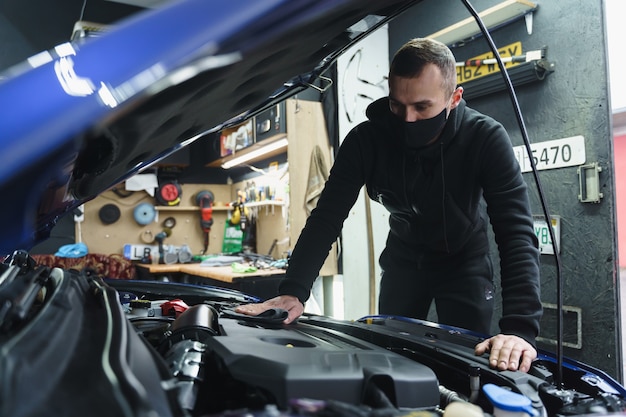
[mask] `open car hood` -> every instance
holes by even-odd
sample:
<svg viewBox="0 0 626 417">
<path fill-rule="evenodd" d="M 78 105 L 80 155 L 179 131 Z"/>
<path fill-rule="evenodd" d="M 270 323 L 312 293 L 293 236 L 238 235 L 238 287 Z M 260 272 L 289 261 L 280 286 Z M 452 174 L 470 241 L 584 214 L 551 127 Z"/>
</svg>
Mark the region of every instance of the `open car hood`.
<svg viewBox="0 0 626 417">
<path fill-rule="evenodd" d="M 81 42 L 68 42 L 7 70 L 0 79 L 0 144 L 5 156 L 0 168 L 0 192 L 11 201 L 2 208 L 5 220 L 0 245 L 0 254 L 19 248 L 27 249 L 46 237 L 60 216 L 200 137 L 237 123 L 305 88 L 327 70 L 343 50 L 418 1 L 400 0 L 282 0 L 210 2 L 203 0 L 177 1 L 130 17 L 100 37 Z"/>
</svg>

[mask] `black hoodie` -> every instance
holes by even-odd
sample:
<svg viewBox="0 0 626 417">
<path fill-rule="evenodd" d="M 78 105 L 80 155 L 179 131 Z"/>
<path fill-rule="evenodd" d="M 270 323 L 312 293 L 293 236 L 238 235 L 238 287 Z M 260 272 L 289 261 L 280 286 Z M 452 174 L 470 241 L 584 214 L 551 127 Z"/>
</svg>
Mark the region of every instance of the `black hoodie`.
<svg viewBox="0 0 626 417">
<path fill-rule="evenodd" d="M 401 258 L 418 259 L 432 267 L 459 253 L 480 256 L 489 252 L 487 221 L 491 221 L 499 251 L 503 297 L 503 315 L 499 324 L 502 333 L 519 335 L 534 345 L 542 310 L 539 294 L 539 255 L 526 186 L 505 129 L 493 119 L 467 107 L 463 100 L 451 112 L 439 139 L 434 143 L 418 150 L 407 149 L 398 136 L 393 134 L 392 114 L 386 97 L 371 104 L 367 110 L 368 120 L 358 125 L 348 134 L 340 147 L 329 177 L 316 207 L 309 217 L 291 256 L 285 280 L 280 285 L 279 293 L 293 295 L 303 302 L 308 299 L 311 287 L 325 259 L 361 189 L 365 185 L 370 198 L 384 205 L 390 214 L 387 247 L 394 249 L 387 252 Z"/>
</svg>

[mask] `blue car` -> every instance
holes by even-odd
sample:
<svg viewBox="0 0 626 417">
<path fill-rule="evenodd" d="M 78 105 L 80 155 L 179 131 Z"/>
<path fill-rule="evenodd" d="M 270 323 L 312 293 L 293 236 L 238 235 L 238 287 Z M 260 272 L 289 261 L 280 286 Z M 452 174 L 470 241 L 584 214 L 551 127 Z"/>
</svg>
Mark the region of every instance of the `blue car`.
<svg viewBox="0 0 626 417">
<path fill-rule="evenodd" d="M 284 311 L 274 310 L 260 316 L 243 316 L 233 311 L 237 305 L 260 301 L 257 297 L 231 289 L 171 282 L 112 279 L 92 271 L 43 266 L 28 251 L 47 238 L 58 220 L 89 200 L 201 138 L 240 123 L 316 83 L 347 48 L 414 5 L 418 0 L 232 0 L 225 2 L 182 0 L 134 15 L 97 38 L 77 38 L 7 70 L 0 79 L 0 146 L 4 155 L 0 170 L 0 191 L 12 204 L 3 204 L 0 276 L 0 416 L 261 416 L 500 415 L 541 416 L 626 415 L 626 389 L 602 371 L 542 351 L 528 373 L 490 369 L 487 357 L 474 356 L 474 346 L 486 337 L 466 330 L 403 317 L 372 316 L 349 322 L 305 313 L 295 324 L 283 325 Z"/>
</svg>

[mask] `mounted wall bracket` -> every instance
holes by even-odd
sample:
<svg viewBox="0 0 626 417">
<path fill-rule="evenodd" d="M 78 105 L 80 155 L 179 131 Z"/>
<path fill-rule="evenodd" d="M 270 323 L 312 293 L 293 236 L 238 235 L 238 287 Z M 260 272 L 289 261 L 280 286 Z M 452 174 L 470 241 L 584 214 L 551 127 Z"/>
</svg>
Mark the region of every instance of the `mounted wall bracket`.
<svg viewBox="0 0 626 417">
<path fill-rule="evenodd" d="M 580 189 L 578 197 L 579 201 L 583 203 L 599 203 L 603 197 L 603 193 L 600 192 L 600 173 L 602 169 L 597 162 L 579 166 L 577 170 L 579 178 L 579 185 Z"/>
</svg>

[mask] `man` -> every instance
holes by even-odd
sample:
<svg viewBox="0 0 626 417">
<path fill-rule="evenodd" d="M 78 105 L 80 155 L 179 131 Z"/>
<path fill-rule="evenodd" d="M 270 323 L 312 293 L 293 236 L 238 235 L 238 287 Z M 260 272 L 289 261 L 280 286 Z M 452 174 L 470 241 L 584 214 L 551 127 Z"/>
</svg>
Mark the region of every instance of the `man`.
<svg viewBox="0 0 626 417">
<path fill-rule="evenodd" d="M 390 231 L 380 261 L 382 272 L 378 313 L 425 319 L 434 299 L 439 322 L 489 334 L 493 308 L 492 266 L 489 254 L 488 221 L 492 224 L 501 260 L 503 315 L 499 323 L 501 333 L 478 344 L 475 349 L 477 356 L 490 351 L 490 364 L 493 368 L 527 371 L 537 355 L 534 345 L 542 312 L 539 295 L 539 256 L 526 187 L 505 129 L 496 121 L 467 107 L 462 97 L 463 89 L 456 86 L 455 58 L 444 44 L 428 39 L 412 39 L 396 53 L 390 67 L 389 96 L 372 103 L 366 111 L 368 120 L 355 127 L 345 138 L 317 206 L 309 217 L 291 256 L 286 276 L 279 289 L 280 296 L 258 304 L 239 307 L 238 312 L 255 315 L 269 308 L 282 308 L 290 312 L 284 323 L 290 323 L 301 315 L 312 285 L 362 186 L 366 186 L 369 197 L 383 204 L 390 212 Z"/>
</svg>

